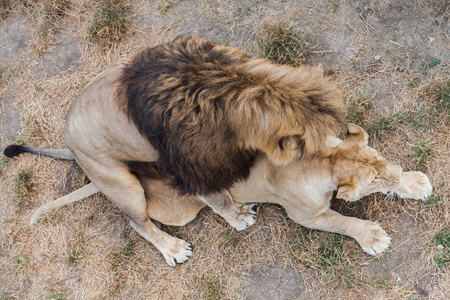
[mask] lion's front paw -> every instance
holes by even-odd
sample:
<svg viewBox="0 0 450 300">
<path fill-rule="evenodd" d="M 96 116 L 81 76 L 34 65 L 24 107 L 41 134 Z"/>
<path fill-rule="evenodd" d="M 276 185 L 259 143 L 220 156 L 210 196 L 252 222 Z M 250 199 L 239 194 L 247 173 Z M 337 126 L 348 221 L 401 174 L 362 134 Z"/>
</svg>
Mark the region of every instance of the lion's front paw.
<svg viewBox="0 0 450 300">
<path fill-rule="evenodd" d="M 359 243 L 363 250 L 365 252 L 373 256 L 380 254 L 386 251 L 391 244 L 391 239 L 389 236 L 382 228 L 379 224 L 368 221 L 366 221 L 363 232 L 360 237 L 356 238 L 357 242 Z"/>
<path fill-rule="evenodd" d="M 164 249 L 160 249 L 166 261 L 170 266 L 174 267 L 178 264 L 183 263 L 188 260 L 189 257 L 192 256 L 192 245 L 184 240 L 174 237 L 170 236 L 170 242 L 166 245 L 164 245 Z"/>
<path fill-rule="evenodd" d="M 229 224 L 239 231 L 243 230 L 248 228 L 256 222 L 256 213 L 258 212 L 259 208 L 258 204 L 251 204 L 247 205 L 244 205 L 238 209 L 239 210 L 235 212 L 231 212 L 226 215 L 222 215 Z"/>
<path fill-rule="evenodd" d="M 402 198 L 408 198 L 425 201 L 433 192 L 432 186 L 427 176 L 423 173 L 419 171 L 413 171 L 411 172 L 404 172 L 401 179 L 399 187 L 396 190 L 392 191 Z"/>
</svg>

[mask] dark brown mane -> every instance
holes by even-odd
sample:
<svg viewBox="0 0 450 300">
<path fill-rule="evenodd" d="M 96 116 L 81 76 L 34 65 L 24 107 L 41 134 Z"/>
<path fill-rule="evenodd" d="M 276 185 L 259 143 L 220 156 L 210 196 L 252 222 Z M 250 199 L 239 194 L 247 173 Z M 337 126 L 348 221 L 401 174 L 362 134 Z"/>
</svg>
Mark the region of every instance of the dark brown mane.
<svg viewBox="0 0 450 300">
<path fill-rule="evenodd" d="M 158 165 L 163 169 L 166 176 L 174 177 L 170 184 L 184 193 L 207 195 L 230 187 L 237 181 L 247 178 L 258 151 L 266 152 L 271 159 L 271 152 L 301 151 L 314 151 L 339 122 L 342 112 L 340 93 L 332 82 L 316 71 L 311 73 L 319 79 L 311 78 L 305 82 L 299 94 L 297 84 L 289 75 L 295 68 L 276 66 L 265 61 L 252 61 L 247 55 L 235 48 L 217 45 L 201 38 L 179 38 L 174 41 L 145 50 L 138 54 L 124 67 L 116 89 L 118 105 L 125 111 L 141 132 L 159 153 Z"/>
<path fill-rule="evenodd" d="M 135 123 L 140 131 L 160 153 L 158 163 L 165 171 L 165 175 L 173 177 L 171 185 L 187 194 L 207 194 L 228 188 L 238 180 L 246 178 L 253 163 L 256 152 L 236 148 L 237 143 L 235 134 L 228 126 L 223 114 L 223 103 L 217 93 L 225 82 L 217 82 L 211 87 L 211 77 L 224 78 L 228 76 L 225 69 L 234 64 L 239 64 L 249 59 L 246 55 L 216 51 L 214 43 L 198 39 L 181 38 L 171 43 L 158 46 L 144 51 L 137 55 L 124 69 L 118 85 L 119 96 L 129 116 Z"/>
</svg>

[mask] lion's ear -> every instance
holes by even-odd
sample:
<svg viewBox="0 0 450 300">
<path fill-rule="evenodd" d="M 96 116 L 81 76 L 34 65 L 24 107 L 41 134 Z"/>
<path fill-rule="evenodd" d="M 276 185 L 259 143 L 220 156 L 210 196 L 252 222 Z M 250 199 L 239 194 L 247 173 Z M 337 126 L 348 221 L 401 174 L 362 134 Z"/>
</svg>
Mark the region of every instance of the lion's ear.
<svg viewBox="0 0 450 300">
<path fill-rule="evenodd" d="M 336 198 L 341 199 L 343 199 L 347 201 L 354 201 L 359 199 L 359 184 L 356 182 L 352 182 L 350 183 L 340 184 L 338 187 Z"/>
<path fill-rule="evenodd" d="M 364 129 L 359 126 L 355 124 L 349 123 L 347 129 L 348 127 L 348 135 L 346 139 L 346 140 L 349 139 L 356 141 L 359 145 L 360 144 L 364 146 L 368 144 L 368 135 L 366 131 Z"/>
<path fill-rule="evenodd" d="M 297 151 L 301 154 L 304 150 L 304 143 L 300 136 L 298 135 L 291 135 L 289 136 L 285 136 L 279 139 L 278 143 L 279 145 L 280 150 L 285 151 Z"/>
<path fill-rule="evenodd" d="M 303 154 L 304 149 L 304 145 L 303 141 L 300 137 L 296 135 L 286 136 L 279 139 L 278 142 L 266 144 L 264 153 L 265 152 L 268 157 L 274 164 L 281 165 L 285 165 L 289 163 L 295 159 L 301 158 Z"/>
</svg>

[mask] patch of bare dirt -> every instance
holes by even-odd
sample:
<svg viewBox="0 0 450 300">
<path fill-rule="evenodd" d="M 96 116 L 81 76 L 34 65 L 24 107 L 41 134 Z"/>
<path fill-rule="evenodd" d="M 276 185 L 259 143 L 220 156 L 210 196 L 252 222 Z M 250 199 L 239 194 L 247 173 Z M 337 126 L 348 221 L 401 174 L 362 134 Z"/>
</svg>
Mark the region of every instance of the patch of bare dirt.
<svg viewBox="0 0 450 300">
<path fill-rule="evenodd" d="M 6 142 L 10 142 L 16 137 L 20 127 L 19 126 L 20 109 L 15 102 L 13 94 L 6 92 L 0 99 L 1 110 L 0 111 L 0 129 L 2 133 L 1 137 L 2 145 L 6 145 Z"/>
<path fill-rule="evenodd" d="M 259 300 L 272 299 L 295 299 L 300 297 L 304 288 L 304 281 L 300 273 L 299 275 L 294 268 L 277 260 L 277 264 L 272 266 L 253 266 L 247 271 L 243 273 L 243 279 L 241 283 L 240 290 L 245 299 Z"/>
<path fill-rule="evenodd" d="M 54 36 L 55 50 L 44 53 L 43 57 L 36 62 L 35 69 L 36 75 L 37 73 L 36 79 L 42 79 L 56 76 L 60 76 L 71 68 L 75 68 L 80 66 L 81 55 L 78 42 L 72 37 L 63 32 L 57 31 Z"/>
<path fill-rule="evenodd" d="M 30 46 L 31 42 L 30 26 L 26 16 L 20 12 L 9 17 L 7 20 L 1 20 L 0 26 L 2 34 L 0 38 L 0 59 L 1 63 L 10 62 L 18 59 L 23 52 Z"/>
</svg>

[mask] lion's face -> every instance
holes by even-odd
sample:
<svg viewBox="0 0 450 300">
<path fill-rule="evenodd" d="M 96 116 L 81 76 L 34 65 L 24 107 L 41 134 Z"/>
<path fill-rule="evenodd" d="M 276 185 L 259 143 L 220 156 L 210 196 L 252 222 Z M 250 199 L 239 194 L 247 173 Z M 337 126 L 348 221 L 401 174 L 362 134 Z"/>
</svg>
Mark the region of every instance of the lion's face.
<svg viewBox="0 0 450 300">
<path fill-rule="evenodd" d="M 402 167 L 385 161 L 378 153 L 375 149 L 370 148 L 367 144 L 368 134 L 361 128 L 353 124 L 349 124 L 349 136 L 333 150 L 331 157 L 333 165 L 333 178 L 337 181 L 338 191 L 336 197 L 348 201 L 355 201 L 366 195 L 377 192 L 381 192 L 385 193 L 396 189 L 399 185 L 402 174 Z"/>
</svg>

